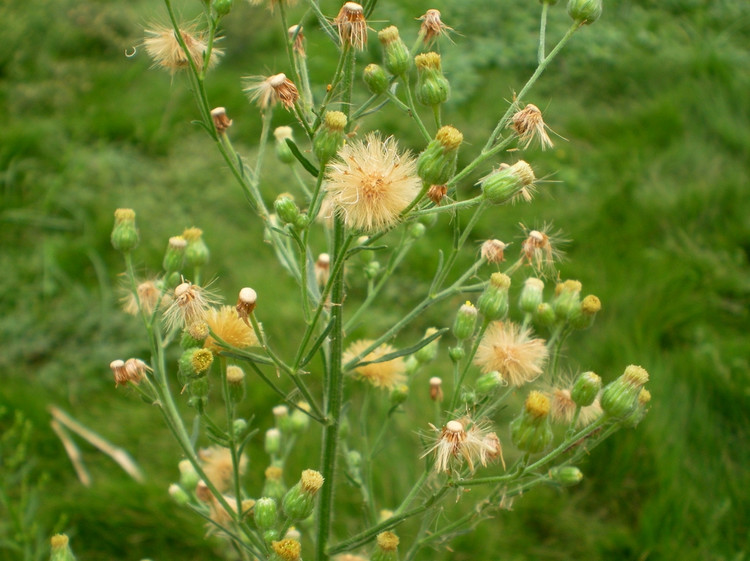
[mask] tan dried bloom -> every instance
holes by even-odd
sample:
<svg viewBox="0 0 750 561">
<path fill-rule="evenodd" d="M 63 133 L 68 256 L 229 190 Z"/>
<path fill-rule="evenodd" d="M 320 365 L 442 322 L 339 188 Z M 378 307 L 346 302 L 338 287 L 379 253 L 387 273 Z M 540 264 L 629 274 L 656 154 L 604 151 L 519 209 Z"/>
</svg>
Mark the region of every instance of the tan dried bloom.
<svg viewBox="0 0 750 561">
<path fill-rule="evenodd" d="M 221 340 L 234 347 L 241 348 L 245 348 L 259 345 L 258 339 L 253 329 L 244 322 L 243 322 L 235 308 L 231 306 L 223 306 L 217 309 L 213 308 L 208 311 L 206 315 L 205 320 L 210 329 Z M 210 335 L 205 339 L 204 347 L 214 352 L 218 352 L 221 348 L 216 339 Z"/>
<path fill-rule="evenodd" d="M 326 253 L 321 253 L 318 257 L 314 266 L 314 272 L 317 284 L 322 287 L 325 286 L 328 281 L 330 274 L 330 255 Z"/>
<path fill-rule="evenodd" d="M 239 316 L 245 323 L 249 325 L 248 317 L 255 309 L 257 301 L 257 294 L 255 290 L 249 287 L 244 287 L 239 291 L 237 303 L 235 308 Z"/>
<path fill-rule="evenodd" d="M 448 32 L 454 30 L 442 22 L 440 10 L 434 9 L 429 9 L 425 14 L 418 18 L 422 23 L 420 28 L 419 35 L 423 42 L 429 46 L 441 36 L 445 35 L 447 37 Z"/>
<path fill-rule="evenodd" d="M 495 264 L 504 261 L 504 251 L 508 246 L 502 241 L 495 239 L 491 239 L 484 242 L 481 247 L 481 257 L 488 263 Z"/>
<path fill-rule="evenodd" d="M 571 397 L 571 393 L 570 389 L 564 388 L 553 388 L 548 395 L 551 401 L 550 412 L 550 418 L 553 422 L 567 425 L 571 423 L 574 417 L 577 406 Z"/>
<path fill-rule="evenodd" d="M 139 311 L 138 303 L 145 314 L 151 316 L 158 303 L 161 291 L 154 280 L 147 280 L 138 284 L 136 289 L 138 297 L 137 300 L 133 293 L 129 292 L 122 300 L 123 310 L 127 313 L 133 315 L 137 315 Z"/>
<path fill-rule="evenodd" d="M 299 25 L 293 25 L 288 28 L 288 34 L 290 41 L 293 41 L 293 50 L 301 57 L 306 57 L 306 54 L 304 46 L 304 40 L 303 27 Z"/>
<path fill-rule="evenodd" d="M 581 408 L 577 424 L 578 428 L 587 426 L 602 416 L 603 412 L 599 397 L 597 397 L 592 404 Z"/>
<path fill-rule="evenodd" d="M 474 361 L 485 374 L 497 370 L 510 386 L 518 387 L 534 380 L 542 373 L 548 354 L 544 339 L 532 338 L 530 329 L 522 329 L 517 325 L 511 322 L 493 322 L 488 328 L 480 343 Z"/>
<path fill-rule="evenodd" d="M 546 225 L 540 230 L 531 230 L 524 228 L 526 237 L 521 245 L 521 255 L 525 262 L 532 267 L 539 277 L 548 274 L 552 274 L 555 272 L 556 264 L 562 257 L 563 253 L 558 246 L 566 241 L 559 238 L 556 234 L 550 235 L 551 225 Z"/>
<path fill-rule="evenodd" d="M 360 4 L 353 2 L 346 2 L 342 7 L 333 22 L 337 26 L 340 39 L 343 45 L 350 45 L 359 51 L 364 50 L 367 42 L 367 25 L 364 16 L 363 8 Z"/>
<path fill-rule="evenodd" d="M 206 315 L 211 305 L 216 302 L 216 297 L 204 288 L 189 282 L 183 282 L 174 289 L 173 300 L 169 307 L 164 311 L 164 319 L 168 330 L 178 327 L 191 326 L 195 324 L 205 323 Z"/>
<path fill-rule="evenodd" d="M 447 192 L 447 187 L 444 185 L 431 185 L 427 193 L 427 197 L 434 203 L 439 206 L 442 200 L 446 196 Z"/>
<path fill-rule="evenodd" d="M 357 140 L 345 145 L 339 152 L 337 159 L 329 164 L 326 185 L 327 196 L 335 212 L 342 217 L 347 227 L 372 233 L 389 228 L 398 222 L 400 214 L 419 193 L 421 181 L 417 175 L 416 159 L 408 154 L 400 154 L 395 139 L 390 137 L 383 141 L 377 134 L 370 134 L 363 140 Z"/>
<path fill-rule="evenodd" d="M 208 478 L 219 491 L 223 492 L 227 491 L 233 487 L 234 468 L 233 467 L 231 451 L 227 448 L 215 446 L 199 450 L 198 456 L 201 461 L 203 470 Z M 244 455 L 240 457 L 239 468 L 240 475 L 244 474 L 247 466 L 247 459 Z"/>
<path fill-rule="evenodd" d="M 223 107 L 218 107 L 211 110 L 211 115 L 214 125 L 216 129 L 219 134 L 223 134 L 234 122 L 230 119 L 229 119 L 226 113 L 226 109 Z M 183 231 L 183 237 L 185 237 L 185 233 Z"/>
<path fill-rule="evenodd" d="M 435 442 L 422 456 L 423 457 L 435 451 L 435 469 L 439 472 L 449 472 L 454 460 L 464 460 L 473 473 L 476 461 L 486 466 L 488 461 L 502 456 L 501 449 L 499 451 L 499 440 L 494 433 L 489 433 L 485 422 L 474 422 L 470 417 L 465 417 L 459 420 L 449 420 L 441 430 L 430 424 L 430 428 L 439 433 Z"/>
<path fill-rule="evenodd" d="M 110 367 L 113 372 L 116 386 L 131 384 L 138 385 L 146 375 L 146 372 L 151 372 L 152 370 L 145 362 L 139 359 L 132 358 L 126 361 L 118 360 L 110 362 Z"/>
<path fill-rule="evenodd" d="M 248 97 L 251 102 L 256 102 L 263 112 L 277 102 L 281 102 L 287 110 L 292 109 L 299 98 L 299 92 L 293 82 L 287 78 L 285 74 L 281 73 L 268 77 L 258 76 L 247 77 L 243 78 L 243 91 Z"/>
<path fill-rule="evenodd" d="M 523 149 L 527 149 L 536 139 L 543 150 L 553 147 L 553 143 L 547 134 L 546 129 L 547 128 L 543 120 L 542 114 L 538 107 L 532 104 L 527 104 L 525 108 L 515 113 L 512 118 L 509 126 L 513 128 L 519 137 L 519 143 Z"/>
<path fill-rule="evenodd" d="M 173 28 L 165 26 L 155 26 L 154 28 L 145 30 L 147 36 L 142 43 L 155 65 L 167 69 L 172 73 L 189 66 L 188 58 L 178 40 Z M 187 49 L 198 71 L 202 71 L 207 45 L 204 36 L 191 27 L 187 27 L 179 31 Z M 209 61 L 209 68 L 214 67 L 223 53 L 220 49 L 213 47 Z"/>
<path fill-rule="evenodd" d="M 444 398 L 442 388 L 442 379 L 439 377 L 431 377 L 429 381 L 430 387 L 430 397 L 432 401 L 437 401 L 442 402 Z"/>
<path fill-rule="evenodd" d="M 355 374 L 361 379 L 365 380 L 375 387 L 390 390 L 405 381 L 405 362 L 401 356 L 392 360 L 368 364 L 354 368 Z M 356 358 L 372 344 L 372 340 L 360 340 L 351 344 L 344 353 L 342 359 L 343 363 L 347 363 Z M 393 347 L 387 344 L 382 344 L 362 358 L 362 363 L 376 360 L 395 351 Z"/>
</svg>

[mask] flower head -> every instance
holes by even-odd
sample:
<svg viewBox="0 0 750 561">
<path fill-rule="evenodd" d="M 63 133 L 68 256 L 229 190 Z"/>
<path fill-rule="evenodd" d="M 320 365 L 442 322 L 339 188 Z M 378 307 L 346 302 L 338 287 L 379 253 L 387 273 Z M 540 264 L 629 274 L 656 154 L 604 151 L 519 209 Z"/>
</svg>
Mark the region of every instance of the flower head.
<svg viewBox="0 0 750 561">
<path fill-rule="evenodd" d="M 537 139 L 543 151 L 548 147 L 553 147 L 553 144 L 546 131 L 546 126 L 543 120 L 541 112 L 538 107 L 532 104 L 527 104 L 525 108 L 515 113 L 512 118 L 509 126 L 513 128 L 518 135 L 519 139 L 519 143 L 523 149 L 526 149 Z"/>
<path fill-rule="evenodd" d="M 123 310 L 127 313 L 136 316 L 141 308 L 148 317 L 152 314 L 158 303 L 161 292 L 155 281 L 151 280 L 146 280 L 138 284 L 136 288 L 137 297 L 130 291 L 121 299 Z"/>
<path fill-rule="evenodd" d="M 375 387 L 391 390 L 399 384 L 403 383 L 405 379 L 405 363 L 402 357 L 382 362 L 372 362 L 396 350 L 388 344 L 382 344 L 362 358 L 362 362 L 370 362 L 372 363 L 357 367 L 353 370 L 358 377 L 365 380 Z M 342 362 L 346 363 L 356 358 L 372 344 L 372 340 L 360 340 L 351 344 L 344 353 Z"/>
<path fill-rule="evenodd" d="M 236 308 L 229 306 L 223 306 L 217 309 L 212 307 L 206 314 L 205 321 L 208 325 L 211 331 L 216 334 L 219 338 L 233 347 L 244 348 L 259 345 L 258 339 L 253 329 L 249 326 L 240 318 Z M 204 342 L 204 347 L 213 351 L 217 351 L 221 348 L 218 343 L 213 337 L 209 335 Z"/>
<path fill-rule="evenodd" d="M 221 493 L 232 488 L 234 473 L 231 451 L 227 448 L 216 446 L 201 449 L 198 454 L 201 461 L 203 470 L 208 478 Z M 239 466 L 239 473 L 243 475 L 247 466 L 247 459 L 244 455 L 240 457 Z"/>
<path fill-rule="evenodd" d="M 542 372 L 543 367 L 547 360 L 548 352 L 543 339 L 531 337 L 531 330 L 523 329 L 511 322 L 493 322 L 488 328 L 479 345 L 475 359 L 475 363 L 486 373 L 496 371 L 512 386 L 518 387 L 537 378 Z"/>
<path fill-rule="evenodd" d="M 173 28 L 165 26 L 155 26 L 154 28 L 145 30 L 147 36 L 143 42 L 144 47 L 156 66 L 168 69 L 172 73 L 189 66 L 188 57 L 180 44 Z M 203 36 L 190 26 L 179 30 L 186 48 L 198 71 L 202 71 L 205 53 L 208 47 Z M 208 66 L 212 67 L 216 64 L 223 53 L 220 49 L 212 48 Z"/>
<path fill-rule="evenodd" d="M 429 9 L 426 13 L 419 18 L 422 22 L 420 29 L 419 34 L 425 44 L 429 45 L 436 41 L 440 36 L 447 35 L 449 31 L 453 31 L 453 29 L 444 24 L 441 19 L 441 14 L 439 10 L 435 9 Z"/>
<path fill-rule="evenodd" d="M 436 440 L 432 446 L 424 453 L 423 457 L 435 451 L 435 469 L 439 472 L 448 472 L 455 461 L 465 461 L 472 472 L 477 461 L 486 467 L 488 460 L 502 458 L 502 451 L 497 434 L 489 432 L 487 422 L 476 422 L 467 416 L 461 419 L 448 421 L 441 429 L 430 425 L 432 429 L 438 433 Z"/>
<path fill-rule="evenodd" d="M 327 194 L 334 210 L 344 221 L 349 228 L 357 229 L 372 233 L 386 229 L 398 222 L 400 214 L 417 195 L 422 184 L 416 173 L 416 161 L 412 156 L 399 153 L 394 139 L 390 137 L 383 141 L 375 134 L 370 134 L 365 139 L 347 144 L 339 151 L 337 160 L 329 164 L 326 185 Z"/>
<path fill-rule="evenodd" d="M 556 263 L 560 261 L 563 253 L 559 248 L 560 244 L 565 243 L 566 240 L 560 239 L 558 233 L 550 234 L 551 225 L 545 224 L 543 228 L 539 230 L 532 230 L 524 227 L 526 237 L 521 245 L 521 255 L 528 265 L 532 267 L 539 277 L 545 274 L 555 273 Z"/>
<path fill-rule="evenodd" d="M 340 39 L 343 45 L 350 45 L 359 50 L 364 50 L 367 42 L 367 26 L 362 5 L 354 2 L 346 2 L 342 7 L 333 22 L 338 29 Z"/>
<path fill-rule="evenodd" d="M 299 92 L 293 82 L 287 78 L 285 74 L 281 73 L 267 77 L 257 76 L 243 78 L 243 82 L 244 86 L 243 91 L 248 97 L 250 101 L 254 101 L 264 111 L 268 108 L 273 106 L 276 102 L 281 102 L 287 110 L 293 109 L 295 103 L 299 98 Z"/>
<path fill-rule="evenodd" d="M 303 32 L 303 27 L 300 25 L 293 25 L 288 28 L 288 36 L 290 41 L 293 41 L 293 50 L 301 57 L 306 57 L 305 47 L 304 44 L 305 38 Z"/>
<path fill-rule="evenodd" d="M 173 300 L 164 313 L 164 317 L 168 330 L 178 327 L 185 327 L 189 328 L 195 325 L 205 323 L 205 319 L 208 311 L 211 305 L 216 302 L 215 296 L 204 288 L 189 282 L 183 282 L 174 289 Z"/>
</svg>

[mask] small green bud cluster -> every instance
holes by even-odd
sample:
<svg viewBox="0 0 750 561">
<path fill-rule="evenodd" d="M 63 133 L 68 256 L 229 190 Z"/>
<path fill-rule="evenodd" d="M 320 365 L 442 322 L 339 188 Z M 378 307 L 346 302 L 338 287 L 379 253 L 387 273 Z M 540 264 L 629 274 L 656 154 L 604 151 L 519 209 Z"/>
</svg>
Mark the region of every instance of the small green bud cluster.
<svg viewBox="0 0 750 561">
<path fill-rule="evenodd" d="M 550 407 L 549 399 L 539 391 L 531 391 L 527 398 L 520 416 L 513 420 L 510 425 L 512 443 L 520 450 L 531 453 L 537 453 L 546 449 L 552 441 L 554 436 L 548 418 Z"/>
<path fill-rule="evenodd" d="M 291 194 L 287 193 L 283 193 L 278 196 L 274 202 L 274 208 L 279 219 L 285 224 L 289 224 L 298 228 L 304 228 L 307 224 L 306 216 L 301 213 Z"/>
</svg>

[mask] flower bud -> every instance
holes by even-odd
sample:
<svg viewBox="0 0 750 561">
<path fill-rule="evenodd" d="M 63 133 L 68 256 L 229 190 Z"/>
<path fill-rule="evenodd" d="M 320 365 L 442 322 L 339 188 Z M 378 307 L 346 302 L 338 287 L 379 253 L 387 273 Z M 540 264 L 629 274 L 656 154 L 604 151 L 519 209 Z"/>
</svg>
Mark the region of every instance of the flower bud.
<svg viewBox="0 0 750 561">
<path fill-rule="evenodd" d="M 409 387 L 405 384 L 398 384 L 390 391 L 389 398 L 390 405 L 393 407 L 397 406 L 405 402 L 408 397 L 409 391 Z"/>
<path fill-rule="evenodd" d="M 287 406 L 283 405 L 278 405 L 272 408 L 272 412 L 274 416 L 276 427 L 282 431 L 282 433 L 288 433 L 291 429 L 291 420 L 289 414 L 289 410 Z"/>
<path fill-rule="evenodd" d="M 550 304 L 543 301 L 537 308 L 534 314 L 534 320 L 537 324 L 545 327 L 549 327 L 554 324 L 556 319 L 554 310 Z"/>
<path fill-rule="evenodd" d="M 569 0 L 567 7 L 568 14 L 573 20 L 582 24 L 590 24 L 595 22 L 602 15 L 602 0 Z"/>
<path fill-rule="evenodd" d="M 285 126 L 281 126 L 274 129 L 275 145 L 275 152 L 278 159 L 283 163 L 290 164 L 294 163 L 296 159 L 291 149 L 286 141 L 288 139 L 293 140 L 293 132 L 291 127 Z"/>
<path fill-rule="evenodd" d="M 464 348 L 460 346 L 455 347 L 451 347 L 448 351 L 449 357 L 453 362 L 458 362 L 465 358 L 465 352 Z"/>
<path fill-rule="evenodd" d="M 174 236 L 169 239 L 168 246 L 163 261 L 163 268 L 168 275 L 182 270 L 185 253 L 187 246 L 187 241 L 181 236 Z"/>
<path fill-rule="evenodd" d="M 349 450 L 346 456 L 346 461 L 348 470 L 353 473 L 359 473 L 360 469 L 361 469 L 362 459 L 361 453 L 356 450 Z"/>
<path fill-rule="evenodd" d="M 461 306 L 457 314 L 453 327 L 453 333 L 460 342 L 472 336 L 474 332 L 478 313 L 477 310 L 471 302 L 467 301 L 464 305 Z"/>
<path fill-rule="evenodd" d="M 310 417 L 298 409 L 294 409 L 290 416 L 290 428 L 292 433 L 296 434 L 300 434 L 306 431 L 310 423 Z M 310 411 L 310 406 L 305 402 L 300 402 L 296 405 L 306 411 Z"/>
<path fill-rule="evenodd" d="M 180 474 L 179 484 L 185 489 L 194 489 L 198 483 L 200 478 L 193 465 L 189 460 L 185 459 L 178 463 L 178 467 Z"/>
<path fill-rule="evenodd" d="M 430 389 L 430 397 L 432 401 L 443 402 L 442 379 L 438 377 L 433 377 L 429 379 Z"/>
<path fill-rule="evenodd" d="M 601 378 L 593 372 L 584 372 L 577 377 L 571 389 L 571 398 L 577 406 L 584 407 L 591 405 L 601 389 L 602 385 Z"/>
<path fill-rule="evenodd" d="M 283 498 L 287 490 L 282 478 L 283 472 L 281 468 L 276 466 L 269 466 L 265 471 L 265 480 L 262 492 L 263 496 L 274 498 L 278 503 Z"/>
<path fill-rule="evenodd" d="M 435 359 L 437 355 L 440 337 L 438 337 L 426 345 L 421 348 L 413 355 L 420 364 L 425 364 Z M 437 329 L 430 327 L 425 331 L 424 338 L 429 337 L 437 332 Z"/>
<path fill-rule="evenodd" d="M 425 225 L 419 222 L 413 222 L 409 227 L 407 232 L 410 238 L 415 240 L 420 238 L 425 235 L 426 229 Z"/>
<path fill-rule="evenodd" d="M 177 484 L 174 483 L 169 486 L 168 491 L 169 496 L 180 506 L 184 506 L 188 504 L 190 500 L 189 495 Z"/>
<path fill-rule="evenodd" d="M 537 278 L 527 278 L 524 284 L 519 300 L 519 308 L 525 313 L 530 314 L 534 314 L 538 309 L 543 300 L 543 296 L 544 282 Z"/>
<path fill-rule="evenodd" d="M 277 428 L 271 428 L 266 431 L 265 436 L 264 446 L 265 452 L 271 456 L 277 456 L 281 451 L 281 440 L 282 436 L 281 431 Z"/>
<path fill-rule="evenodd" d="M 273 529 L 276 525 L 278 521 L 277 502 L 272 498 L 268 497 L 264 497 L 257 500 L 254 507 L 254 517 L 257 527 L 264 532 Z"/>
<path fill-rule="evenodd" d="M 622 423 L 627 427 L 634 428 L 638 425 L 648 411 L 648 405 L 651 399 L 651 393 L 643 387 L 638 394 L 638 403 L 635 409 L 623 419 Z"/>
<path fill-rule="evenodd" d="M 347 122 L 347 118 L 344 113 L 337 111 L 327 111 L 324 116 L 322 125 L 319 129 L 313 140 L 313 151 L 322 167 L 334 157 L 343 143 Z"/>
<path fill-rule="evenodd" d="M 212 4 L 217 16 L 222 17 L 227 15 L 231 11 L 233 0 L 213 0 Z"/>
<path fill-rule="evenodd" d="M 486 321 L 494 321 L 502 318 L 508 313 L 509 303 L 508 291 L 512 280 L 507 275 L 498 272 L 491 275 L 490 281 L 484 291 L 480 296 L 477 302 L 477 308 L 483 315 Z"/>
<path fill-rule="evenodd" d="M 395 76 L 400 76 L 406 73 L 409 69 L 411 65 L 411 58 L 408 48 L 400 37 L 398 28 L 394 26 L 390 26 L 378 32 L 378 38 L 383 46 L 384 54 L 384 63 L 387 70 Z"/>
<path fill-rule="evenodd" d="M 531 453 L 541 452 L 549 446 L 554 436 L 550 426 L 548 416 L 550 408 L 550 401 L 545 395 L 537 391 L 531 391 L 526 400 L 521 415 L 510 423 L 512 443 L 520 450 Z"/>
<path fill-rule="evenodd" d="M 50 561 L 75 561 L 75 557 L 69 545 L 69 539 L 67 535 L 63 534 L 56 534 L 50 540 L 51 550 Z"/>
<path fill-rule="evenodd" d="M 501 375 L 497 371 L 493 371 L 479 377 L 476 382 L 476 390 L 480 395 L 484 395 L 492 393 L 501 386 L 507 385 Z"/>
<path fill-rule="evenodd" d="M 241 367 L 234 365 L 229 365 L 226 369 L 226 378 L 228 387 L 229 399 L 235 405 L 241 402 L 245 396 L 245 373 Z"/>
<path fill-rule="evenodd" d="M 366 278 L 371 280 L 377 277 L 380 271 L 381 267 L 380 262 L 372 260 L 365 266 L 364 271 Z"/>
<path fill-rule="evenodd" d="M 281 193 L 276 199 L 274 203 L 274 208 L 281 221 L 286 224 L 295 224 L 300 214 L 300 211 L 295 202 L 293 196 L 287 193 Z"/>
<path fill-rule="evenodd" d="M 399 558 L 398 553 L 399 538 L 393 532 L 388 531 L 378 534 L 377 536 L 375 549 L 371 557 L 371 561 L 398 561 Z"/>
<path fill-rule="evenodd" d="M 415 96 L 420 103 L 427 106 L 434 106 L 442 104 L 449 98 L 450 92 L 450 85 L 448 81 L 442 73 L 440 55 L 434 52 L 429 52 L 415 56 L 415 63 L 418 73 L 417 85 L 415 91 Z"/>
<path fill-rule="evenodd" d="M 128 253 L 137 247 L 139 240 L 139 235 L 135 223 L 136 213 L 131 209 L 117 209 L 114 214 L 115 218 L 115 222 L 111 236 L 111 243 L 116 250 L 124 253 Z"/>
<path fill-rule="evenodd" d="M 580 297 L 580 292 L 582 287 L 580 281 L 568 280 L 557 285 L 555 291 L 555 297 L 552 302 L 556 317 L 561 320 L 569 320 L 577 315 L 580 311 L 581 304 Z"/>
<path fill-rule="evenodd" d="M 202 414 L 208 402 L 207 398 L 210 388 L 209 382 L 207 377 L 192 379 L 187 385 L 187 392 L 189 396 L 188 405 L 196 409 Z"/>
<path fill-rule="evenodd" d="M 551 480 L 563 486 L 570 486 L 578 484 L 583 479 L 583 475 L 580 469 L 574 466 L 558 466 L 551 469 L 549 473 Z"/>
<path fill-rule="evenodd" d="M 185 380 L 189 380 L 204 376 L 210 367 L 213 361 L 213 355 L 210 350 L 202 348 L 195 347 L 184 350 L 178 362 L 179 373 Z"/>
<path fill-rule="evenodd" d="M 242 418 L 238 418 L 233 421 L 232 430 L 233 434 L 236 439 L 240 439 L 246 433 L 248 426 L 248 422 Z"/>
<path fill-rule="evenodd" d="M 597 313 L 601 310 L 601 302 L 597 296 L 593 295 L 587 295 L 581 303 L 578 313 L 574 313 L 570 319 L 571 326 L 577 329 L 586 329 L 592 326 Z"/>
<path fill-rule="evenodd" d="M 184 258 L 187 265 L 194 267 L 200 267 L 206 265 L 209 260 L 210 254 L 209 250 L 202 237 L 203 231 L 198 228 L 189 228 L 182 232 L 182 236 L 187 242 Z"/>
<path fill-rule="evenodd" d="M 306 470 L 302 472 L 300 481 L 287 492 L 282 501 L 282 507 L 286 515 L 293 520 L 302 520 L 310 516 L 313 510 L 315 496 L 322 486 L 324 481 L 322 475 L 318 472 L 314 470 Z"/>
<path fill-rule="evenodd" d="M 486 200 L 495 204 L 503 204 L 511 201 L 523 194 L 535 182 L 535 175 L 530 165 L 522 160 L 521 160 L 510 166 L 503 166 L 487 176 L 480 181 L 481 189 Z"/>
<path fill-rule="evenodd" d="M 620 419 L 627 416 L 635 410 L 638 405 L 638 397 L 642 388 L 648 380 L 649 376 L 647 371 L 639 366 L 633 365 L 629 365 L 620 377 L 606 386 L 603 391 L 600 402 L 604 412 L 614 418 Z"/>
<path fill-rule="evenodd" d="M 268 561 L 300 561 L 301 544 L 297 539 L 286 538 L 280 541 L 273 541 L 271 545 L 273 551 Z"/>
<path fill-rule="evenodd" d="M 363 80 L 368 89 L 372 94 L 379 95 L 384 93 L 387 91 L 389 84 L 389 80 L 381 66 L 372 62 L 364 68 L 363 75 Z"/>
<path fill-rule="evenodd" d="M 417 167 L 418 175 L 426 185 L 442 185 L 446 183 L 452 178 L 456 171 L 459 145 L 463 142 L 463 134 L 452 126 L 444 126 L 439 129 L 434 140 L 432 140 L 418 158 Z"/>
</svg>

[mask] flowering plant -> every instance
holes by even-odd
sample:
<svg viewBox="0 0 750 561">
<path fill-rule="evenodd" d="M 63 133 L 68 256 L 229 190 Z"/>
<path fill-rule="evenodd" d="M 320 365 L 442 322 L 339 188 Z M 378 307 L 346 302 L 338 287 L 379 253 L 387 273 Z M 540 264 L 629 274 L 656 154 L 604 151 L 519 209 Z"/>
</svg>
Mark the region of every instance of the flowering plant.
<svg viewBox="0 0 750 561">
<path fill-rule="evenodd" d="M 582 296 L 582 283 L 555 276 L 560 251 L 551 229 L 526 230 L 517 259 L 510 259 L 508 245 L 496 238 L 483 242 L 478 260 L 461 270 L 458 259 L 482 214 L 504 204 L 532 200 L 538 181 L 531 165 L 522 159 L 491 166 L 505 151 L 553 146 L 539 108 L 525 100 L 536 80 L 578 30 L 601 16 L 601 0 L 569 0 L 567 11 L 573 23 L 549 53 L 546 47 L 546 20 L 553 0 L 542 0 L 538 67 L 490 132 L 480 151 L 459 170 L 458 157 L 464 134 L 444 121 L 443 108 L 452 91 L 436 49 L 451 31 L 434 8 L 423 15 L 414 46 L 407 47 L 395 26 L 386 26 L 376 34 L 382 46 L 382 64 L 367 64 L 362 75 L 369 97 L 355 97 L 357 65 L 366 46 L 376 2 L 346 2 L 334 18 L 326 18 L 316 0 L 306 3 L 321 32 L 339 49 L 338 65 L 321 98 L 309 77 L 303 22 L 288 26 L 289 0 L 271 2 L 282 22 L 288 59 L 287 73 L 244 78 L 244 91 L 260 110 L 263 126 L 254 166 L 236 152 L 230 139 L 233 121 L 223 107 L 212 108 L 205 89 L 208 72 L 223 54 L 215 45 L 222 19 L 230 14 L 233 0 L 204 0 L 202 24 L 181 25 L 169 0 L 164 1 L 172 26 L 148 30 L 144 46 L 158 67 L 185 74 L 195 97 L 200 123 L 212 138 L 251 207 L 265 226 L 264 237 L 298 286 L 302 321 L 295 352 L 288 356 L 276 349 L 260 323 L 274 320 L 264 312 L 264 297 L 249 286 L 238 290 L 235 305 L 228 306 L 201 280 L 210 254 L 199 229 L 191 228 L 169 240 L 161 272 L 155 280 L 138 280 L 132 256 L 140 238 L 132 209 L 117 209 L 111 243 L 124 255 L 130 288 L 126 310 L 141 317 L 152 356 L 111 362 L 116 384 L 129 387 L 159 408 L 183 452 L 179 481 L 169 489 L 176 501 L 204 518 L 235 558 L 295 561 L 303 555 L 321 561 L 335 555 L 364 556 L 374 560 L 412 559 L 424 548 L 448 542 L 535 485 L 575 485 L 583 476 L 576 464 L 586 452 L 620 428 L 638 424 L 648 408 L 647 371 L 633 364 L 603 389 L 601 377 L 589 371 L 567 378 L 559 360 L 570 333 L 590 328 L 602 305 L 595 295 Z M 383 301 L 385 289 L 416 243 L 431 228 L 450 228 L 453 245 L 439 254 L 429 291 L 387 329 L 358 339 L 350 336 Z M 378 496 L 375 458 L 402 411 L 421 418 L 421 434 L 406 433 L 422 451 L 393 463 L 420 467 L 404 497 Z M 272 410 L 275 425 L 264 432 L 264 448 L 269 457 L 262 489 L 248 486 L 246 447 L 258 433 L 248 418 L 247 374 L 268 385 L 283 402 Z M 261 196 L 261 169 L 279 105 L 295 116 L 297 132 L 286 126 L 274 129 L 276 156 L 300 178 L 297 195 L 282 193 L 270 204 Z M 387 103 L 402 110 L 424 141 L 415 156 L 386 131 L 358 133 L 366 118 Z M 312 461 L 293 486 L 285 469 L 299 439 L 309 437 L 312 425 L 320 428 L 320 460 Z M 405 328 L 417 326 L 427 308 L 464 299 L 451 321 L 429 327 L 416 342 L 403 335 Z M 335 490 L 347 484 L 357 489 L 362 515 L 334 523 Z M 498 427 L 499 414 L 521 396 L 522 405 L 505 432 Z M 463 199 L 460 187 L 484 169 L 479 192 Z M 445 508 L 451 495 L 473 503 L 450 518 Z M 198 415 L 189 432 L 177 401 L 184 400 Z M 361 283 L 367 292 L 361 301 L 346 298 L 347 287 Z M 447 357 L 440 354 L 439 341 L 448 342 Z M 549 281 L 555 282 L 554 294 L 544 294 Z"/>
</svg>

